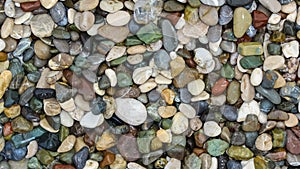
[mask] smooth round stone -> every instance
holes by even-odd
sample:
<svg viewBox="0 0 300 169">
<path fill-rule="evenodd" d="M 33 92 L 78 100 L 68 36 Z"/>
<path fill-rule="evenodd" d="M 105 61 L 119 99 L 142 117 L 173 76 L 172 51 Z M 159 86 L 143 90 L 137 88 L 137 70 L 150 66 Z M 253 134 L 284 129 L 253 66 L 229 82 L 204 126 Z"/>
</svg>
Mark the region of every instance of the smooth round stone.
<svg viewBox="0 0 300 169">
<path fill-rule="evenodd" d="M 215 156 L 219 156 L 225 153 L 226 149 L 230 146 L 229 145 L 226 141 L 219 139 L 212 139 L 207 142 L 207 150 L 210 155 Z"/>
<path fill-rule="evenodd" d="M 74 8 L 80 11 L 86 11 L 95 9 L 99 4 L 99 0 L 82 0 L 80 1 L 79 1 L 74 4 Z"/>
<path fill-rule="evenodd" d="M 189 83 L 188 83 L 187 87 L 189 92 L 193 95 L 195 96 L 201 94 L 201 93 L 204 89 L 205 87 L 205 83 L 202 81 L 204 80 L 198 79 L 193 81 Z"/>
<path fill-rule="evenodd" d="M 236 81 L 232 81 L 229 85 L 227 89 L 227 94 L 226 98 L 228 103 L 231 104 L 235 104 L 238 100 L 240 98 L 241 92 L 239 91 L 241 91 L 240 87 L 241 89 L 241 85 L 240 83 Z"/>
<path fill-rule="evenodd" d="M 220 9 L 219 20 L 220 21 L 218 21 L 220 25 L 225 25 L 227 24 L 232 20 L 233 16 L 233 11 L 231 7 L 227 5 L 223 5 Z"/>
<path fill-rule="evenodd" d="M 241 93 L 242 91 L 241 98 L 244 100 L 242 101 L 248 102 L 252 100 L 253 100 L 253 99 L 255 95 L 255 90 L 253 86 L 251 85 L 249 76 L 248 74 L 244 74 L 241 81 Z"/>
<path fill-rule="evenodd" d="M 289 14 L 293 12 L 297 9 L 297 5 L 295 1 L 291 1 L 290 3 L 282 5 L 281 7 L 281 11 L 285 13 Z"/>
<path fill-rule="evenodd" d="M 299 53 L 299 42 L 295 40 L 291 41 L 287 43 L 284 43 L 282 46 L 282 51 L 285 57 L 287 58 L 294 57 L 298 57 Z"/>
<path fill-rule="evenodd" d="M 272 56 L 268 56 L 265 60 L 263 66 L 264 71 L 271 70 L 279 69 L 284 67 L 285 63 L 285 60 L 283 56 L 278 55 L 274 55 Z"/>
<path fill-rule="evenodd" d="M 141 124 L 144 123 L 147 117 L 147 112 L 145 107 L 140 101 L 130 98 L 117 98 L 116 100 L 115 98 L 117 109 L 115 113 L 117 117 L 118 117 L 125 122 L 131 125 L 136 126 Z"/>
<path fill-rule="evenodd" d="M 10 37 L 3 39 L 5 41 L 5 45 L 6 45 L 3 51 L 6 52 L 11 52 L 15 50 L 17 46 L 17 41 L 14 39 Z"/>
<path fill-rule="evenodd" d="M 261 83 L 263 79 L 263 71 L 259 68 L 255 68 L 252 72 L 250 77 L 250 81 L 253 86 L 259 86 Z"/>
<path fill-rule="evenodd" d="M 279 23 L 281 19 L 281 15 L 277 14 L 274 14 L 274 13 L 269 17 L 268 22 L 268 23 L 273 24 L 278 24 Z"/>
<path fill-rule="evenodd" d="M 221 6 L 225 3 L 225 0 L 200 0 L 202 3 L 210 6 L 218 6 L 216 7 Z"/>
<path fill-rule="evenodd" d="M 276 0 L 259 0 L 259 1 L 264 7 L 268 9 L 273 13 L 278 13 L 281 9 L 281 4 Z"/>
<path fill-rule="evenodd" d="M 258 150 L 264 151 L 268 151 L 272 149 L 272 137 L 268 134 L 264 133 L 260 135 L 256 138 L 255 145 Z"/>
<path fill-rule="evenodd" d="M 80 121 L 80 125 L 87 128 L 94 128 L 101 125 L 104 121 L 104 119 L 103 114 L 96 115 L 91 112 L 89 112 L 85 114 Z"/>
<path fill-rule="evenodd" d="M 89 151 L 88 147 L 84 147 L 80 149 L 81 150 L 76 153 L 75 154 L 72 158 L 72 160 L 76 168 L 81 168 L 83 169 L 85 165 L 87 160 L 88 160 L 89 156 Z"/>
<path fill-rule="evenodd" d="M 176 107 L 172 106 L 160 106 L 158 109 L 158 114 L 163 118 L 167 118 L 171 117 L 175 115 L 177 111 Z"/>
<path fill-rule="evenodd" d="M 168 70 L 170 66 L 169 62 L 170 64 L 171 59 L 168 53 L 164 50 L 160 50 L 156 52 L 155 52 L 153 56 L 154 58 L 154 62 L 156 66 L 160 69 L 167 70 Z"/>
<path fill-rule="evenodd" d="M 130 18 L 130 14 L 128 12 L 120 10 L 121 11 L 118 11 L 114 13 L 108 14 L 106 18 L 107 23 L 113 26 L 121 26 L 125 25 L 129 22 Z"/>
<path fill-rule="evenodd" d="M 177 113 L 176 113 L 172 120 L 172 124 L 171 129 L 172 133 L 177 134 L 181 134 L 187 130 L 189 126 L 189 122 L 188 119 L 183 113 L 179 112 Z"/>
<path fill-rule="evenodd" d="M 113 13 L 118 11 L 124 7 L 123 3 L 119 1 L 107 0 L 102 0 L 100 3 L 100 7 L 101 9 L 110 13 Z"/>
<path fill-rule="evenodd" d="M 242 7 L 237 7 L 234 12 L 233 23 L 233 27 L 234 35 L 238 38 L 240 38 L 245 34 L 252 22 L 252 18 L 250 14 L 246 9 Z"/>
<path fill-rule="evenodd" d="M 213 121 L 208 121 L 204 123 L 203 130 L 205 135 L 209 137 L 215 137 L 221 134 L 221 127 L 218 125 L 219 124 Z"/>
<path fill-rule="evenodd" d="M 95 16 L 92 12 L 86 11 L 82 13 L 78 12 L 75 15 L 74 22 L 77 28 L 82 31 L 86 31 L 90 29 L 94 24 L 95 20 Z"/>
<path fill-rule="evenodd" d="M 34 47 L 34 51 L 37 56 L 41 59 L 49 59 L 51 57 L 50 50 L 50 46 L 47 45 L 40 40 L 39 40 L 35 42 Z"/>
<path fill-rule="evenodd" d="M 235 107 L 227 105 L 223 105 L 225 106 L 222 106 L 220 110 L 221 110 L 221 114 L 229 121 L 236 121 L 237 117 L 238 117 L 237 110 Z"/>
<path fill-rule="evenodd" d="M 151 76 L 153 71 L 152 67 L 148 66 L 144 67 L 143 67 L 135 69 L 133 73 L 132 78 L 134 82 L 134 83 L 138 84 L 142 84 L 146 82 L 150 77 Z"/>
<path fill-rule="evenodd" d="M 38 149 L 38 145 L 37 141 L 34 140 L 30 142 L 27 147 L 27 153 L 25 157 L 26 158 L 31 158 L 32 157 L 37 153 Z"/>
<path fill-rule="evenodd" d="M 284 122 L 286 127 L 294 127 L 298 125 L 299 121 L 296 115 L 291 113 L 288 113 L 289 119 L 285 121 Z"/>
<path fill-rule="evenodd" d="M 41 38 L 44 37 L 48 37 L 52 35 L 52 33 L 54 26 L 54 22 L 51 17 L 47 14 L 41 14 L 39 15 L 34 15 L 30 21 L 30 25 L 32 33 L 36 36 Z"/>
<path fill-rule="evenodd" d="M 66 16 L 66 12 L 64 4 L 61 2 L 59 2 L 55 4 L 55 6 L 50 9 L 50 13 L 54 22 L 57 23 L 58 23 L 63 20 Z"/>
<path fill-rule="evenodd" d="M 209 41 L 212 42 L 216 42 L 220 39 L 222 32 L 222 26 L 218 25 L 214 25 L 216 26 L 211 26 L 208 30 L 207 36 Z"/>
<path fill-rule="evenodd" d="M 195 51 L 195 55 L 194 60 L 197 64 L 197 69 L 199 72 L 200 73 L 207 74 L 213 71 L 215 67 L 215 62 L 212 57 L 212 54 L 207 50 L 203 48 L 198 48 L 193 51 Z"/>
<path fill-rule="evenodd" d="M 247 103 L 248 102 L 245 102 L 243 103 L 238 111 L 238 116 L 237 121 L 240 122 L 244 121 L 246 118 L 248 114 L 254 114 L 258 116 L 259 116 L 260 112 L 259 104 L 254 100 L 251 101 Z"/>
<path fill-rule="evenodd" d="M 199 16 L 202 22 L 203 22 L 207 25 L 212 26 L 216 25 L 218 22 L 218 12 L 216 8 L 214 7 L 209 6 L 205 5 L 201 5 L 199 9 Z"/>
<path fill-rule="evenodd" d="M 237 131 L 232 134 L 230 143 L 233 145 L 241 145 L 245 144 L 245 140 L 246 140 L 244 133 L 240 131 Z"/>
<path fill-rule="evenodd" d="M 182 112 L 186 117 L 190 119 L 194 118 L 196 114 L 196 110 L 190 105 L 188 104 L 182 103 L 178 106 L 180 107 L 178 108 L 180 112 Z"/>
</svg>

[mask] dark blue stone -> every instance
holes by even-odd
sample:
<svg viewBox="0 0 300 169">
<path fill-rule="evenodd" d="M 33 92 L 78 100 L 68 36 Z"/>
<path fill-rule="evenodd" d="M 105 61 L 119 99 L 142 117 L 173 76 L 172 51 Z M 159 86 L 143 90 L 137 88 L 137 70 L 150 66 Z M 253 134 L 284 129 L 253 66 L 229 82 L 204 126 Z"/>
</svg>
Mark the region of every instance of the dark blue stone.
<svg viewBox="0 0 300 169">
<path fill-rule="evenodd" d="M 9 141 L 5 143 L 4 151 L 5 155 L 6 158 L 12 160 L 19 161 L 23 159 L 27 153 L 27 149 L 26 147 L 16 148 L 12 142 L 13 141 Z"/>
<path fill-rule="evenodd" d="M 43 148 L 47 150 L 54 151 L 58 150 L 57 149 L 60 145 L 59 137 L 58 134 L 50 133 L 46 133 L 42 135 L 38 140 L 38 145 Z"/>
<path fill-rule="evenodd" d="M 77 169 L 83 169 L 87 160 L 89 157 L 89 149 L 86 147 L 84 147 L 73 156 L 72 160 L 76 168 Z"/>
<path fill-rule="evenodd" d="M 233 160 L 229 160 L 227 164 L 227 168 L 230 169 L 242 169 L 242 166 L 240 162 Z"/>
<path fill-rule="evenodd" d="M 54 98 L 56 95 L 56 93 L 54 89 L 48 88 L 36 88 L 34 91 L 34 96 L 39 99 L 41 100 L 45 99 Z"/>
<path fill-rule="evenodd" d="M 263 99 L 262 101 L 261 99 L 260 106 L 260 111 L 264 113 L 268 113 L 273 109 L 274 105 L 272 102 L 267 99 Z"/>
<path fill-rule="evenodd" d="M 32 122 L 39 122 L 40 120 L 40 116 L 34 111 L 29 107 L 27 106 L 23 106 L 21 110 L 21 113 L 24 118 Z"/>
<path fill-rule="evenodd" d="M 272 89 L 274 87 L 275 83 L 276 79 L 277 81 L 278 75 L 273 71 L 270 70 L 266 71 L 263 77 L 263 80 L 261 84 L 262 87 L 268 89 Z"/>
<path fill-rule="evenodd" d="M 245 132 L 246 141 L 245 144 L 247 147 L 254 147 L 257 136 L 258 138 L 258 133 L 256 132 Z"/>
<path fill-rule="evenodd" d="M 229 105 L 226 105 L 222 106 L 220 110 L 221 110 L 221 113 L 225 118 L 226 119 L 229 121 L 236 121 L 236 120 L 238 116 L 237 112 L 237 108 Z"/>
<path fill-rule="evenodd" d="M 9 107 L 13 105 L 13 104 L 17 104 L 19 101 L 19 95 L 17 91 L 12 90 L 8 90 L 5 92 L 4 99 L 4 107 Z"/>
<path fill-rule="evenodd" d="M 92 112 L 94 115 L 98 115 L 105 112 L 106 110 L 106 101 L 105 103 L 101 97 L 98 97 L 94 99 L 90 102 L 90 107 Z"/>
<path fill-rule="evenodd" d="M 35 89 L 35 87 L 33 86 L 28 88 L 20 95 L 20 96 L 19 104 L 22 106 L 26 105 L 30 100 L 33 96 L 33 92 Z"/>
<path fill-rule="evenodd" d="M 33 47 L 28 48 L 24 53 L 23 56 L 23 62 L 28 62 L 34 55 L 34 51 Z"/>
<path fill-rule="evenodd" d="M 55 23 L 58 23 L 63 20 L 64 17 L 66 17 L 66 10 L 63 3 L 62 2 L 58 2 L 57 4 L 56 2 L 56 5 L 50 9 L 50 13 L 52 18 Z"/>
</svg>

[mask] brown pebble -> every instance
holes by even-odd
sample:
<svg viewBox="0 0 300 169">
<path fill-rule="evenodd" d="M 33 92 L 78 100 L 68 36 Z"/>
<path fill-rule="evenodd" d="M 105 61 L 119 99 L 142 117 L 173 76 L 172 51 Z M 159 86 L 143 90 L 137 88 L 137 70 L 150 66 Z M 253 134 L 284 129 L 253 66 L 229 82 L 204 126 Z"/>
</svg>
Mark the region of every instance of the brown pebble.
<svg viewBox="0 0 300 169">
<path fill-rule="evenodd" d="M 216 81 L 216 82 L 212 88 L 212 94 L 216 96 L 221 95 L 223 92 L 224 94 L 224 92 L 229 84 L 229 81 L 225 78 L 220 78 L 220 79 Z"/>
<path fill-rule="evenodd" d="M 198 148 L 194 148 L 193 150 L 193 154 L 194 153 L 198 156 L 199 156 L 207 151 L 204 149 Z"/>
<path fill-rule="evenodd" d="M 3 136 L 5 137 L 11 134 L 13 134 L 13 132 L 11 122 L 8 122 L 4 124 L 3 129 Z"/>
<path fill-rule="evenodd" d="M 53 169 L 74 169 L 76 168 L 71 165 L 55 164 L 57 165 L 54 165 Z"/>
<path fill-rule="evenodd" d="M 7 53 L 3 52 L 0 52 L 0 62 L 6 61 L 7 59 Z"/>
<path fill-rule="evenodd" d="M 102 161 L 100 163 L 100 168 L 103 168 L 111 164 L 115 161 L 115 154 L 111 153 L 113 152 L 107 151 L 106 151 L 104 155 L 104 157 Z"/>
<path fill-rule="evenodd" d="M 29 2 L 21 3 L 21 9 L 25 12 L 31 12 L 31 11 L 39 9 L 41 5 L 39 0 L 34 2 Z"/>
</svg>

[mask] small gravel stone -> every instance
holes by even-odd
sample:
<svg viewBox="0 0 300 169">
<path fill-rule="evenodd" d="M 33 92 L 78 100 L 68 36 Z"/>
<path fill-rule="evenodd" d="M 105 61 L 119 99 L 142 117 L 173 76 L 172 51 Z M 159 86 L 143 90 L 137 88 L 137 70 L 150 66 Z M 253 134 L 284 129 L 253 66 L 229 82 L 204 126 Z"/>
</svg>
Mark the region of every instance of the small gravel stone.
<svg viewBox="0 0 300 169">
<path fill-rule="evenodd" d="M 221 128 L 216 122 L 212 121 L 208 121 L 206 122 L 205 122 L 203 127 L 204 131 L 204 134 L 209 137 L 215 137 L 221 134 Z"/>
</svg>

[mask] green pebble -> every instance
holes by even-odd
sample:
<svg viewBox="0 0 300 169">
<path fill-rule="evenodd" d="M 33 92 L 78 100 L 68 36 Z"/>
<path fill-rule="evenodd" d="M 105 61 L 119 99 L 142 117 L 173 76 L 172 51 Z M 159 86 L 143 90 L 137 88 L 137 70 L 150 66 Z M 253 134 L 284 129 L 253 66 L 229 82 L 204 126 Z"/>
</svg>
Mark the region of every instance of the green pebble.
<svg viewBox="0 0 300 169">
<path fill-rule="evenodd" d="M 23 65 L 24 69 L 28 72 L 33 72 L 38 70 L 34 65 L 32 62 L 25 62 L 27 63 L 23 63 Z"/>
<path fill-rule="evenodd" d="M 44 128 L 38 127 L 26 133 L 13 135 L 11 139 L 16 148 L 19 148 L 25 146 L 31 141 L 35 139 L 40 137 L 41 136 L 45 133 L 47 132 L 43 129 Z"/>
<path fill-rule="evenodd" d="M 125 56 L 118 58 L 110 62 L 111 66 L 114 66 L 119 65 L 123 63 L 127 60 L 127 57 Z"/>
<path fill-rule="evenodd" d="M 227 142 L 220 139 L 213 139 L 207 142 L 207 150 L 210 155 L 215 156 L 219 156 L 225 153 L 225 152 L 229 146 L 229 144 Z"/>
<path fill-rule="evenodd" d="M 27 165 L 29 169 L 42 169 L 42 167 L 37 158 L 35 157 L 31 157 L 33 158 L 30 158 Z"/>
<path fill-rule="evenodd" d="M 253 153 L 251 150 L 245 147 L 239 146 L 232 146 L 227 150 L 227 154 L 230 155 L 228 156 L 236 160 L 248 160 L 252 158 L 254 154 Z"/>
<path fill-rule="evenodd" d="M 64 153 L 62 153 L 59 157 L 60 161 L 61 161 L 67 164 L 72 164 L 72 157 L 74 156 L 75 152 L 75 151 L 73 148 L 71 151 Z"/>
<path fill-rule="evenodd" d="M 200 0 L 188 0 L 189 5 L 194 8 L 196 8 L 200 7 L 201 3 Z"/>
<path fill-rule="evenodd" d="M 273 142 L 273 148 L 278 148 L 283 147 L 285 146 L 286 138 L 286 132 L 284 130 L 277 128 L 276 128 L 272 130 Z"/>
<path fill-rule="evenodd" d="M 30 100 L 29 107 L 35 111 L 36 112 L 40 112 L 40 111 L 43 107 L 43 105 L 42 101 L 38 100 L 38 99 L 34 97 Z"/>
<path fill-rule="evenodd" d="M 150 153 L 151 146 L 151 142 L 154 137 L 155 139 L 155 134 L 156 134 L 155 130 L 149 130 L 147 131 L 140 131 L 138 134 L 137 140 L 137 144 L 139 151 L 140 152 L 144 154 L 149 153 Z"/>
<path fill-rule="evenodd" d="M 263 60 L 262 62 L 261 56 L 245 56 L 247 57 L 243 57 L 240 61 L 240 65 L 245 69 L 249 69 L 258 67 L 262 65 L 263 64 Z"/>
<path fill-rule="evenodd" d="M 263 48 L 260 42 L 243 42 L 238 44 L 238 53 L 244 56 L 261 55 L 263 54 Z"/>
<path fill-rule="evenodd" d="M 151 23 L 148 24 L 140 28 L 140 30 L 136 33 L 138 34 L 136 34 L 139 39 L 145 43 L 148 44 L 155 42 L 156 42 L 162 38 L 162 34 L 160 29 L 155 24 L 151 22 Z"/>
<path fill-rule="evenodd" d="M 36 156 L 40 162 L 44 165 L 49 165 L 54 159 L 50 154 L 49 152 L 44 149 L 40 149 L 37 153 Z"/>
<path fill-rule="evenodd" d="M 127 37 L 125 44 L 127 46 L 131 46 L 143 44 L 144 43 L 135 36 L 129 36 L 131 37 Z"/>
<path fill-rule="evenodd" d="M 181 3 L 177 1 L 173 0 L 168 0 L 170 1 L 166 1 L 164 4 L 164 7 L 163 7 L 165 11 L 170 12 L 178 12 L 184 10 L 185 7 L 184 4 Z"/>
<path fill-rule="evenodd" d="M 162 128 L 166 130 L 171 128 L 172 124 L 173 121 L 170 119 L 163 119 L 161 125 Z"/>
<path fill-rule="evenodd" d="M 121 73 L 117 73 L 117 83 L 119 87 L 125 87 L 129 86 L 133 84 L 132 79 L 127 73 L 119 72 Z"/>
<path fill-rule="evenodd" d="M 227 64 L 224 65 L 221 70 L 221 76 L 227 78 L 227 79 L 231 79 L 234 78 L 235 75 L 234 68 L 227 63 Z"/>
<path fill-rule="evenodd" d="M 62 143 L 64 141 L 67 136 L 69 136 L 69 128 L 62 125 L 61 124 L 59 135 L 59 139 Z"/>
<path fill-rule="evenodd" d="M 52 32 L 53 37 L 60 39 L 70 39 L 71 37 L 70 33 L 64 30 L 60 29 L 54 29 Z"/>
<path fill-rule="evenodd" d="M 157 111 L 158 111 L 159 104 L 157 103 L 153 104 L 152 104 L 147 107 L 147 110 L 148 114 L 151 118 L 152 119 L 157 122 L 159 122 L 161 120 L 161 116 L 159 115 Z"/>
<path fill-rule="evenodd" d="M 192 169 L 200 169 L 201 167 L 201 159 L 195 154 L 193 153 L 191 154 L 185 158 L 185 164 L 183 168 Z"/>
<path fill-rule="evenodd" d="M 194 8 L 188 5 L 187 5 L 184 11 L 184 18 L 188 23 L 192 24 L 196 24 L 198 22 L 199 18 L 198 12 L 198 8 Z"/>
<path fill-rule="evenodd" d="M 96 152 L 98 153 L 93 153 L 90 155 L 90 159 L 93 160 L 98 161 L 102 161 L 103 159 L 103 153 L 101 152 Z"/>
<path fill-rule="evenodd" d="M 267 46 L 268 53 L 271 55 L 281 55 L 282 52 L 280 51 L 282 51 L 281 48 L 280 44 L 273 43 L 269 43 Z"/>
</svg>

